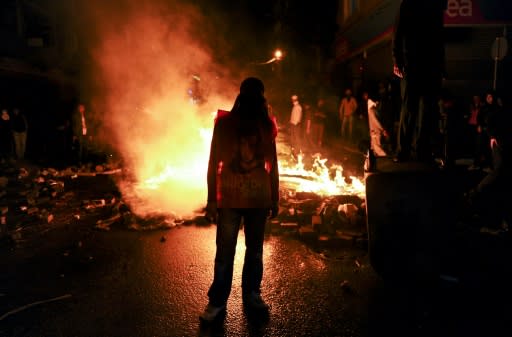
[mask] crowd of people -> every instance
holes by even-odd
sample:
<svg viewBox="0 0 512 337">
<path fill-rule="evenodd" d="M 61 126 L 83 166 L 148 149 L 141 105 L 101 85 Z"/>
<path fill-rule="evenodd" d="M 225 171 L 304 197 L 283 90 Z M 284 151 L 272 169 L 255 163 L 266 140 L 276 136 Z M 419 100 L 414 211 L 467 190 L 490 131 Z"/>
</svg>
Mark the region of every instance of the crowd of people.
<svg viewBox="0 0 512 337">
<path fill-rule="evenodd" d="M 352 88 L 347 88 L 342 96 L 337 98 L 333 106 L 332 97 L 319 95 L 317 97 L 301 96 L 294 94 L 290 97 L 291 107 L 288 119 L 281 118 L 280 124 L 288 126 L 290 137 L 290 150 L 293 155 L 309 149 L 316 151 L 320 150 L 328 145 L 333 148 L 338 144 L 356 147 L 360 149 L 378 144 L 375 150 L 381 156 L 389 155 L 395 150 L 396 144 L 393 140 L 398 126 L 400 110 L 400 102 L 398 90 L 390 81 L 381 81 L 376 90 L 360 89 L 358 95 L 354 95 Z"/>
<path fill-rule="evenodd" d="M 12 159 L 23 160 L 25 156 L 27 135 L 28 131 L 28 124 L 27 119 L 23 113 L 17 108 L 13 108 L 10 114 L 8 109 L 2 109 L 0 124 L 0 159 L 2 163 L 4 163 Z"/>
<path fill-rule="evenodd" d="M 15 107 L 11 109 L 3 108 L 0 119 L 0 160 L 1 164 L 17 163 L 22 164 L 28 160 L 32 162 L 41 162 L 52 165 L 76 165 L 81 166 L 93 158 L 95 150 L 92 140 L 95 126 L 91 114 L 83 103 L 78 103 L 66 113 L 57 113 L 52 116 L 27 115 L 22 109 Z"/>
<path fill-rule="evenodd" d="M 324 98 L 302 100 L 298 94 L 291 95 L 291 106 L 288 123 L 291 131 L 290 148 L 292 155 L 309 150 L 319 151 L 328 140 L 331 148 L 341 145 L 354 147 L 362 151 L 369 148 L 376 157 L 387 157 L 398 163 L 406 161 L 418 161 L 442 170 L 463 169 L 480 172 L 483 179 L 466 194 L 467 200 L 474 212 L 498 226 L 504 223 L 511 223 L 510 212 L 507 206 L 511 202 L 510 197 L 499 197 L 508 194 L 506 190 L 512 186 L 512 115 L 511 102 L 493 90 L 469 96 L 455 95 L 446 88 L 442 88 L 436 102 L 436 107 L 431 109 L 433 126 L 425 142 L 425 152 L 417 154 L 414 147 L 408 149 L 408 156 L 403 156 L 404 145 L 400 146 L 400 133 L 404 134 L 403 110 L 408 110 L 400 95 L 400 86 L 392 80 L 384 80 L 376 84 L 374 90 L 363 88 L 355 95 L 352 88 L 346 88 L 338 99 L 338 108 L 336 121 L 332 119 L 334 112 L 325 109 Z M 334 135 L 324 133 L 335 121 Z M 407 140 L 416 146 L 412 139 L 416 135 L 410 135 Z M 316 100 L 317 104 L 310 104 Z"/>
</svg>

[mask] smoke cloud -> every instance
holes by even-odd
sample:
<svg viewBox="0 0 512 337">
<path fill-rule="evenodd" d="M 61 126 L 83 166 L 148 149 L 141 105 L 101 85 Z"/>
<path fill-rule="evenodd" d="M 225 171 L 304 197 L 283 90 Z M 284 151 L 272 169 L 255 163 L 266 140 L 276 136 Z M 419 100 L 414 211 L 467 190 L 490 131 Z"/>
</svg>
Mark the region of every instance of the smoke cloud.
<svg viewBox="0 0 512 337">
<path fill-rule="evenodd" d="M 131 175 L 119 182 L 119 188 L 135 213 L 145 215 L 155 212 L 174 213 L 180 215 L 188 215 L 204 205 L 206 198 L 206 173 L 214 112 L 218 109 L 230 109 L 243 76 L 241 68 L 229 69 L 221 64 L 232 46 L 224 42 L 223 18 L 203 13 L 201 8 L 175 1 L 106 1 L 92 0 L 82 8 L 85 19 L 80 24 L 84 29 L 83 35 L 92 60 L 87 73 L 90 102 L 101 123 L 99 141 L 110 146 L 121 156 L 125 170 Z M 197 95 L 204 97 L 200 104 L 192 99 Z"/>
</svg>

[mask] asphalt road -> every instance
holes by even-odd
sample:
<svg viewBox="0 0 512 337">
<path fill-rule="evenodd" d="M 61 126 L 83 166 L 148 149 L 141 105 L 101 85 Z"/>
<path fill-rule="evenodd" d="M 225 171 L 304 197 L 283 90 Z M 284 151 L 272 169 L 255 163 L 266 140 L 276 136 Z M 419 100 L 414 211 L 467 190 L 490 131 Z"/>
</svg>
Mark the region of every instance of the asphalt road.
<svg viewBox="0 0 512 337">
<path fill-rule="evenodd" d="M 269 234 L 265 239 L 264 272 L 262 295 L 271 306 L 269 317 L 258 316 L 244 310 L 241 302 L 240 284 L 243 255 L 243 231 L 239 237 L 233 287 L 226 316 L 212 325 L 202 325 L 198 317 L 208 301 L 206 293 L 212 279 L 215 248 L 215 226 L 182 225 L 168 230 L 141 232 L 115 228 L 107 232 L 94 230 L 95 214 L 73 221 L 73 209 L 80 206 L 81 199 L 102 195 L 115 188 L 106 177 L 90 177 L 67 181 L 65 185 L 75 192 L 74 197 L 67 201 L 67 209 L 50 224 L 27 227 L 27 239 L 14 249 L 0 246 L 0 337 L 75 336 L 300 336 L 462 336 L 511 336 L 512 330 L 508 323 L 512 310 L 510 263 L 512 241 L 508 235 L 495 236 L 480 233 L 477 229 L 459 228 L 450 251 L 443 255 L 445 270 L 437 285 L 427 289 L 413 286 L 414 275 L 383 281 L 370 266 L 366 249 L 350 245 L 323 247 L 303 242 L 294 236 Z M 397 259 L 396 265 L 407 267 L 409 251 L 403 248 L 404 259 Z M 404 243 L 398 239 L 394 244 L 399 247 Z"/>
<path fill-rule="evenodd" d="M 215 234 L 215 227 L 184 226 L 167 231 L 146 233 L 122 231 L 88 233 L 63 251 L 48 251 L 46 255 L 36 256 L 10 267 L 8 280 L 2 278 L 3 310 L 18 308 L 26 304 L 70 294 L 68 298 L 38 305 L 1 319 L 0 336 L 186 336 L 209 335 L 242 336 L 250 335 L 285 336 L 362 336 L 367 334 L 369 290 L 379 287 L 379 280 L 366 263 L 364 251 L 351 249 L 328 256 L 318 253 L 294 238 L 269 236 L 265 243 L 265 272 L 262 293 L 272 307 L 269 320 L 247 316 L 242 307 L 239 288 L 243 256 L 243 231 L 238 245 L 233 289 L 224 321 L 213 327 L 201 326 L 197 317 L 207 302 L 206 293 L 212 277 Z"/>
<path fill-rule="evenodd" d="M 0 336 L 266 336 L 502 336 L 511 331 L 505 320 L 510 311 L 503 280 L 494 279 L 496 268 L 488 264 L 487 274 L 481 274 L 483 264 L 475 260 L 474 270 L 467 269 L 467 278 L 440 282 L 440 286 L 428 291 L 421 291 L 411 286 L 408 280 L 384 283 L 368 264 L 366 251 L 352 247 L 321 249 L 308 245 L 293 237 L 268 235 L 265 242 L 263 296 L 272 307 L 268 317 L 254 316 L 244 310 L 241 301 L 240 284 L 243 255 L 243 231 L 239 236 L 233 286 L 226 317 L 210 326 L 201 325 L 198 316 L 207 302 L 206 293 L 212 278 L 215 226 L 202 227 L 193 225 L 174 228 L 166 231 L 138 232 L 119 230 L 107 232 L 73 228 L 48 234 L 47 239 L 58 236 L 67 238 L 68 245 L 50 248 L 30 257 L 15 258 L 16 252 L 5 253 L 0 286 Z"/>
</svg>

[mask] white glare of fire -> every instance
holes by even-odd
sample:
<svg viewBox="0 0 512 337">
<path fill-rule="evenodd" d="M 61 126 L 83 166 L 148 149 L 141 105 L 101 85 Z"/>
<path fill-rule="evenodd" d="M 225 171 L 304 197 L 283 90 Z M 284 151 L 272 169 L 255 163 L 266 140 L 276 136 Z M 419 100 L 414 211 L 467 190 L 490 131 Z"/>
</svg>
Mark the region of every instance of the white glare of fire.
<svg viewBox="0 0 512 337">
<path fill-rule="evenodd" d="M 365 185 L 360 179 L 351 175 L 348 183 L 343 175 L 343 167 L 340 165 L 333 165 L 329 168 L 326 164 L 329 159 L 321 158 L 319 154 L 315 155 L 311 170 L 307 170 L 303 161 L 304 155 L 300 153 L 297 161 L 293 166 L 283 160 L 279 159 L 280 180 L 291 183 L 295 186 L 295 190 L 299 192 L 312 192 L 324 196 L 329 195 L 352 194 L 363 197 L 365 192 Z M 213 132 L 213 128 L 198 128 L 199 135 L 201 139 L 203 150 L 196 153 L 189 153 L 187 162 L 182 166 L 166 164 L 159 174 L 154 174 L 138 183 L 138 188 L 145 190 L 156 190 L 162 187 L 163 184 L 170 181 L 186 181 L 192 183 L 197 183 L 204 184 L 206 177 L 210 142 Z"/>
<path fill-rule="evenodd" d="M 148 178 L 141 180 L 143 181 L 137 186 L 142 189 L 157 190 L 165 183 L 172 180 L 195 182 L 201 182 L 205 181 L 208 161 L 208 150 L 213 131 L 212 129 L 203 128 L 199 128 L 199 134 L 203 147 L 204 151 L 190 154 L 189 158 L 182 168 L 168 164 L 163 168 L 161 172 Z"/>
</svg>

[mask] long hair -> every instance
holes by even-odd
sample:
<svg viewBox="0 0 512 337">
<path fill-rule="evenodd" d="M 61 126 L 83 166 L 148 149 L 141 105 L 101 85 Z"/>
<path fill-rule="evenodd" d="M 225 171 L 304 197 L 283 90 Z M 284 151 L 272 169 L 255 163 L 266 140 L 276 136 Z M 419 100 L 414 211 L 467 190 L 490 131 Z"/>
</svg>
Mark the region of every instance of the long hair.
<svg viewBox="0 0 512 337">
<path fill-rule="evenodd" d="M 244 122 L 254 123 L 254 127 L 257 125 L 266 129 L 272 129 L 273 123 L 269 115 L 268 106 L 264 93 L 263 83 L 259 79 L 250 77 L 242 82 L 239 95 L 236 98 L 233 106 L 231 110 L 231 115 L 239 119 L 244 124 Z"/>
</svg>

